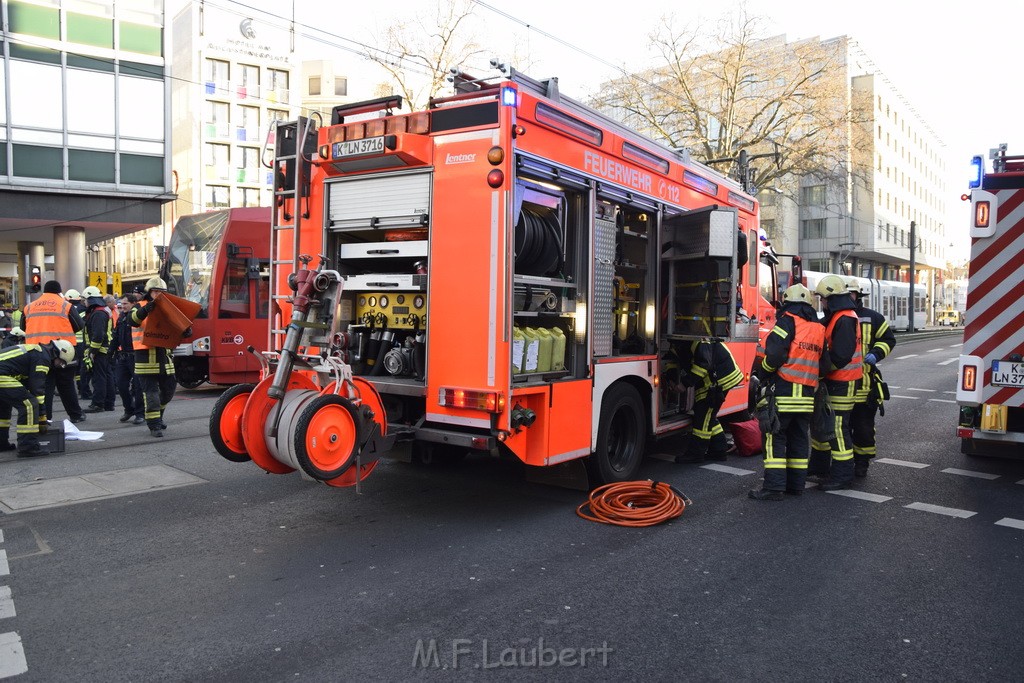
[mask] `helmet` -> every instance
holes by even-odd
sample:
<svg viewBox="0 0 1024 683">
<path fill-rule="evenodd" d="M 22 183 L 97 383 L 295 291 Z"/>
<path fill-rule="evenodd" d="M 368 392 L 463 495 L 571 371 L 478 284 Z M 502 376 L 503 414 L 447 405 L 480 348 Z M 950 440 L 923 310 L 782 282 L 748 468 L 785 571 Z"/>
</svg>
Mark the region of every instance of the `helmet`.
<svg viewBox="0 0 1024 683">
<path fill-rule="evenodd" d="M 84 289 L 81 295 L 82 297 L 87 299 L 93 297 L 102 297 L 102 292 L 95 286 L 89 286 Z"/>
<path fill-rule="evenodd" d="M 75 358 L 75 350 L 74 345 L 67 341 L 62 339 L 52 341 L 54 347 L 58 352 L 58 357 L 67 364 L 73 362 Z"/>
<path fill-rule="evenodd" d="M 811 293 L 809 289 L 802 284 L 797 283 L 791 286 L 786 289 L 783 294 L 783 302 L 801 302 L 811 304 Z"/>
<path fill-rule="evenodd" d="M 838 294 L 844 294 L 848 291 L 847 286 L 842 277 L 830 274 L 823 277 L 818 283 L 815 289 L 815 293 L 824 299 Z"/>
<path fill-rule="evenodd" d="M 65 294 L 65 299 L 70 300 L 78 300 L 82 297 L 78 290 L 73 289 L 69 289 Z"/>
<path fill-rule="evenodd" d="M 154 289 L 166 291 L 167 285 L 165 281 L 158 276 L 154 276 L 145 283 L 144 290 L 147 293 Z"/>
<path fill-rule="evenodd" d="M 860 295 L 866 295 L 869 293 L 866 289 L 862 288 L 860 281 L 856 277 L 851 276 L 844 278 L 847 285 L 848 291 Z"/>
<path fill-rule="evenodd" d="M 25 334 L 22 328 L 18 326 L 14 326 L 10 331 L 11 336 L 21 337 L 25 337 Z"/>
</svg>

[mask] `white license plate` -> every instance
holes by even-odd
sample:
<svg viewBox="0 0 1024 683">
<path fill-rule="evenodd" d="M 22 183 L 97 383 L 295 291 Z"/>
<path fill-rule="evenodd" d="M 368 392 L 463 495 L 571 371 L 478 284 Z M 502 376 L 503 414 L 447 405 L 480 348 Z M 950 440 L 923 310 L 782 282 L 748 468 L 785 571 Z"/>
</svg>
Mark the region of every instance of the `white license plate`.
<svg viewBox="0 0 1024 683">
<path fill-rule="evenodd" d="M 334 158 L 383 153 L 385 148 L 383 135 L 376 137 L 335 143 L 332 152 Z"/>
<path fill-rule="evenodd" d="M 999 361 L 997 360 L 992 363 L 992 379 L 991 384 L 999 386 L 1019 386 L 1024 387 L 1024 362 Z"/>
</svg>

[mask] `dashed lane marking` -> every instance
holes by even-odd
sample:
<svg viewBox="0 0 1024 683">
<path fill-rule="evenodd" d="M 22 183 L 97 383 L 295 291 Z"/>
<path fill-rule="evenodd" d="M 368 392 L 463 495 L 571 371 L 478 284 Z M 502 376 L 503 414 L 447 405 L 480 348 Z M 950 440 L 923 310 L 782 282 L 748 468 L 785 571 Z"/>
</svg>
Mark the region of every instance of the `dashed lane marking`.
<svg viewBox="0 0 1024 683">
<path fill-rule="evenodd" d="M 942 351 L 945 350 L 941 348 L 937 348 L 935 349 L 931 349 L 927 350 L 927 353 L 933 353 Z"/>
<path fill-rule="evenodd" d="M 959 343 L 950 346 L 947 348 L 958 348 L 963 346 L 963 343 Z"/>
<path fill-rule="evenodd" d="M 1021 480 L 1017 482 L 1015 483 L 1019 485 L 1024 485 L 1024 480 Z"/>
<path fill-rule="evenodd" d="M 12 677 L 27 672 L 28 668 L 20 636 L 16 632 L 0 633 L 0 678 Z"/>
<path fill-rule="evenodd" d="M 929 464 L 886 458 L 881 458 L 873 460 L 876 463 L 880 463 L 889 464 L 919 469 L 929 467 Z"/>
<path fill-rule="evenodd" d="M 972 471 L 954 468 L 941 469 L 942 472 L 951 474 L 989 480 L 993 480 L 998 479 L 1000 475 L 996 475 L 982 472 Z"/>
<path fill-rule="evenodd" d="M 916 357 L 919 355 L 917 354 L 909 354 L 907 355 L 901 356 L 896 358 L 896 360 L 900 360 L 905 359 Z"/>
<path fill-rule="evenodd" d="M 1018 529 L 1024 530 L 1024 521 L 1016 519 L 1010 518 L 1004 518 L 994 523 L 995 525 L 1008 527 Z"/>
<path fill-rule="evenodd" d="M 10 618 L 16 616 L 11 590 L 10 586 L 0 586 L 0 618 Z"/>
<path fill-rule="evenodd" d="M 910 391 L 929 392 L 933 393 L 938 391 L 934 389 L 918 388 L 908 388 L 905 390 Z"/>
<path fill-rule="evenodd" d="M 939 402 L 944 403 L 955 404 L 956 402 L 955 400 L 945 399 L 940 399 L 930 398 L 932 399 L 928 399 L 928 401 L 933 402 Z"/>
<path fill-rule="evenodd" d="M 6 576 L 10 574 L 10 569 L 8 560 L 6 550 L 0 548 L 0 576 Z"/>
<path fill-rule="evenodd" d="M 826 492 L 831 494 L 873 502 L 880 503 L 892 500 L 892 497 L 853 490 L 837 490 Z"/>
<path fill-rule="evenodd" d="M 891 394 L 891 397 L 896 398 L 900 398 L 919 400 L 922 397 L 914 396 L 910 396 Z"/>
<path fill-rule="evenodd" d="M 707 464 L 705 465 L 701 465 L 701 469 L 705 469 L 740 476 L 756 473 L 754 471 L 715 464 Z"/>
<path fill-rule="evenodd" d="M 954 395 L 958 392 L 954 391 L 944 391 L 941 393 L 945 394 L 950 395 Z"/>
<path fill-rule="evenodd" d="M 960 518 L 963 519 L 969 518 L 977 514 L 976 512 L 924 503 L 916 502 L 911 504 L 903 506 L 905 508 Z"/>
<path fill-rule="evenodd" d="M 951 364 L 956 362 L 960 359 L 957 357 L 958 358 L 953 358 L 948 360 L 937 363 L 937 365 L 943 366 Z"/>
</svg>

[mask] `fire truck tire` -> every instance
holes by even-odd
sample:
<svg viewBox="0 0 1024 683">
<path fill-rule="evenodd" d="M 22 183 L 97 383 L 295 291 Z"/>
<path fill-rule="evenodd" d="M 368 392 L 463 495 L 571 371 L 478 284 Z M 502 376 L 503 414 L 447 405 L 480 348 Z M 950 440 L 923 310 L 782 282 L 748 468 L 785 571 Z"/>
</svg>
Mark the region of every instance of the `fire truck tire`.
<svg viewBox="0 0 1024 683">
<path fill-rule="evenodd" d="M 587 459 L 587 466 L 592 486 L 635 479 L 644 455 L 647 432 L 645 410 L 637 390 L 625 383 L 618 383 L 609 388 L 603 398 L 599 422 L 596 449 Z"/>
<path fill-rule="evenodd" d="M 224 391 L 214 405 L 209 421 L 209 432 L 214 446 L 218 453 L 231 462 L 246 462 L 251 459 L 246 449 L 241 426 L 242 416 L 247 401 L 256 384 L 242 384 L 233 386 Z"/>
<path fill-rule="evenodd" d="M 356 450 L 362 442 L 364 426 L 357 409 L 349 399 L 335 394 L 318 396 L 303 407 L 298 416 L 294 436 L 293 447 L 296 460 L 306 474 L 320 481 L 326 481 L 342 476 L 355 462 Z"/>
<path fill-rule="evenodd" d="M 197 388 L 209 379 L 203 375 L 202 377 L 191 377 L 185 380 L 179 379 L 177 383 L 185 389 L 189 389 L 189 390 Z"/>
</svg>

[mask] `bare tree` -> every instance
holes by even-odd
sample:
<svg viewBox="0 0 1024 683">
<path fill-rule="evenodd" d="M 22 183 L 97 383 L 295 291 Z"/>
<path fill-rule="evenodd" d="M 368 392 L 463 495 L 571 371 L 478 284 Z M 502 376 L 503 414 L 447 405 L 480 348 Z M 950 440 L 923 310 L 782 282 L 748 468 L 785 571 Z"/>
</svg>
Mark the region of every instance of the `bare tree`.
<svg viewBox="0 0 1024 683">
<path fill-rule="evenodd" d="M 639 129 L 676 147 L 688 149 L 694 158 L 708 163 L 736 159 L 743 150 L 749 155 L 770 155 L 753 164 L 755 185 L 762 186 L 789 175 L 816 175 L 827 182 L 850 174 L 849 161 L 855 123 L 849 101 L 845 38 L 828 41 L 810 40 L 786 44 L 784 37 L 764 38 L 761 29 L 763 18 L 749 17 L 743 9 L 738 15 L 721 19 L 716 30 L 708 31 L 706 25 L 677 31 L 673 18 L 665 18 L 649 38 L 664 64 L 611 82 L 599 98 L 601 106 Z"/>
<path fill-rule="evenodd" d="M 389 76 L 388 82 L 380 84 L 377 89 L 379 94 L 401 94 L 412 110 L 422 108 L 430 98 L 439 95 L 444 87 L 451 68 L 458 67 L 483 55 L 483 49 L 474 42 L 472 28 L 473 6 L 471 0 L 438 0 L 433 8 L 404 21 L 391 21 L 384 33 L 383 48 L 367 51 L 366 56 L 381 67 Z"/>
</svg>

